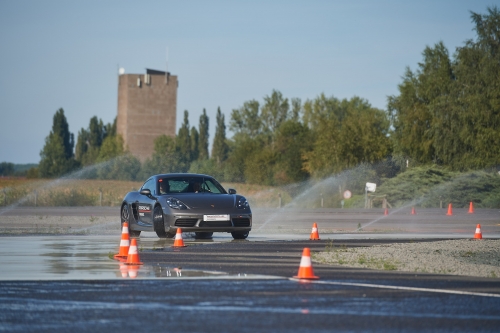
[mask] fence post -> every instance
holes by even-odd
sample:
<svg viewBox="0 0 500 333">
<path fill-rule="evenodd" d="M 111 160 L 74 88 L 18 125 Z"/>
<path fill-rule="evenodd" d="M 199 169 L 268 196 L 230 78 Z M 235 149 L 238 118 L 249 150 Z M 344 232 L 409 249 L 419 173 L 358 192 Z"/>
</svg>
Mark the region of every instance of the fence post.
<svg viewBox="0 0 500 333">
<path fill-rule="evenodd" d="M 34 204 L 36 208 L 37 206 L 37 192 L 38 191 L 34 190 Z"/>
<path fill-rule="evenodd" d="M 4 196 L 4 206 L 7 206 L 7 195 L 6 188 L 3 188 Z"/>
<path fill-rule="evenodd" d="M 324 200 L 323 195 L 324 194 L 320 193 L 321 199 L 321 208 L 325 207 L 324 206 Z"/>
<path fill-rule="evenodd" d="M 279 203 L 278 208 L 281 208 L 282 204 L 282 200 L 281 193 L 278 194 L 279 198 Z"/>
<path fill-rule="evenodd" d="M 100 195 L 99 201 L 99 205 L 102 206 L 102 202 L 103 194 L 102 189 L 99 189 Z"/>
</svg>

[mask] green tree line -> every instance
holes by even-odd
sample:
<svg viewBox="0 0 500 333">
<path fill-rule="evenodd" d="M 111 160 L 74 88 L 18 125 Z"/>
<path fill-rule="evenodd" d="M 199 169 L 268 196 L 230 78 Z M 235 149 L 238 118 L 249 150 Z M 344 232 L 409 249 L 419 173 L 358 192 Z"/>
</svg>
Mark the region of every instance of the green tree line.
<svg viewBox="0 0 500 333">
<path fill-rule="evenodd" d="M 190 126 L 188 111 L 184 111 L 182 124 L 175 138 L 160 135 L 155 141 L 153 155 L 142 164 L 123 147 L 123 140 L 116 132 L 116 121 L 112 124 L 105 124 L 95 116 L 91 119 L 88 128 L 79 130 L 76 145 L 61 108 L 54 115 L 53 126 L 42 151 L 38 172 L 40 177 L 55 177 L 80 169 L 80 176 L 89 178 L 142 180 L 155 173 L 179 172 L 194 172 L 211 174 L 223 181 L 275 185 L 282 185 L 302 182 L 310 178 L 322 178 L 341 173 L 360 165 L 370 165 L 378 177 L 393 177 L 407 161 L 412 165 L 434 164 L 458 171 L 495 167 L 500 164 L 500 12 L 493 6 L 483 15 L 470 12 L 476 36 L 457 48 L 452 58 L 442 42 L 424 49 L 422 61 L 415 72 L 407 68 L 398 87 L 398 94 L 388 97 L 387 111 L 372 107 L 367 100 L 356 96 L 349 99 L 340 99 L 322 94 L 304 101 L 283 96 L 280 91 L 274 90 L 261 101 L 253 99 L 232 110 L 227 121 L 223 112 L 217 108 L 215 119 L 216 129 L 209 153 L 209 117 L 204 109 L 197 126 Z M 233 137 L 227 138 L 228 128 Z M 97 163 L 99 168 L 91 168 Z"/>
<path fill-rule="evenodd" d="M 458 47 L 452 57 L 442 42 L 426 47 L 422 53 L 423 59 L 414 72 L 407 68 L 399 88 L 399 95 L 389 97 L 388 108 L 393 128 L 391 139 L 395 154 L 403 156 L 417 164 L 434 164 L 446 166 L 454 170 L 466 170 L 492 167 L 500 164 L 500 13 L 497 7 L 487 9 L 488 14 L 482 15 L 471 11 L 471 17 L 476 35 L 475 39 L 467 40 L 462 47 Z"/>
</svg>

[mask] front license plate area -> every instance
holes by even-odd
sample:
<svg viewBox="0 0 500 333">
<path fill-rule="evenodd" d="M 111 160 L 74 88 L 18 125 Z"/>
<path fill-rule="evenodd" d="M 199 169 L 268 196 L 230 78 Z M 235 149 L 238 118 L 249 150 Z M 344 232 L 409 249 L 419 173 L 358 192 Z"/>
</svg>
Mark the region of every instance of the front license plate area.
<svg viewBox="0 0 500 333">
<path fill-rule="evenodd" d="M 226 214 L 227 215 L 221 214 L 223 215 L 204 215 L 203 218 L 204 221 L 228 221 L 230 220 L 230 216 Z"/>
</svg>

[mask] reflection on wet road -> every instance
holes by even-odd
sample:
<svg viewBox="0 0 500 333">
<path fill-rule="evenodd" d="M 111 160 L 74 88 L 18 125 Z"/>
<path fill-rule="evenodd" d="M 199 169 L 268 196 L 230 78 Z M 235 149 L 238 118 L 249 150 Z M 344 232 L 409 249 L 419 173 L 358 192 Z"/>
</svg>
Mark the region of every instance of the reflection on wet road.
<svg viewBox="0 0 500 333">
<path fill-rule="evenodd" d="M 152 265 L 130 266 L 116 260 L 111 260 L 112 255 L 117 253 L 119 243 L 115 236 L 29 236 L 27 237 L 2 237 L 0 244 L 0 267 L 9 268 L 0 270 L 0 280 L 69 280 L 132 278 L 205 277 L 221 277 L 228 274 L 221 272 L 202 271 L 183 269 L 175 266 L 163 265 Z M 161 240 L 155 237 L 141 237 L 139 250 L 157 250 L 172 245 L 172 240 Z M 185 240 L 189 244 L 200 244 L 202 242 Z"/>
</svg>

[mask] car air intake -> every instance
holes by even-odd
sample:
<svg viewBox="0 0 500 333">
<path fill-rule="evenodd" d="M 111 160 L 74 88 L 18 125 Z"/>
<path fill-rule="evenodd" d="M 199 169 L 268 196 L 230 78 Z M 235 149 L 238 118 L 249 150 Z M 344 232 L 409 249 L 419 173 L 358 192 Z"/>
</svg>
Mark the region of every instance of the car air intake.
<svg viewBox="0 0 500 333">
<path fill-rule="evenodd" d="M 198 225 L 201 227 L 232 227 L 232 225 L 231 221 L 203 221 Z"/>
<path fill-rule="evenodd" d="M 233 218 L 232 220 L 235 227 L 250 227 L 250 219 L 248 218 Z"/>
<path fill-rule="evenodd" d="M 175 222 L 175 226 L 182 227 L 194 227 L 198 220 L 196 219 L 190 219 L 184 218 L 186 219 L 177 219 Z"/>
</svg>

